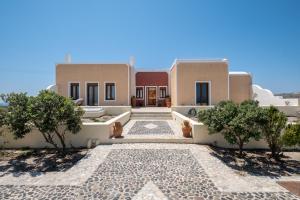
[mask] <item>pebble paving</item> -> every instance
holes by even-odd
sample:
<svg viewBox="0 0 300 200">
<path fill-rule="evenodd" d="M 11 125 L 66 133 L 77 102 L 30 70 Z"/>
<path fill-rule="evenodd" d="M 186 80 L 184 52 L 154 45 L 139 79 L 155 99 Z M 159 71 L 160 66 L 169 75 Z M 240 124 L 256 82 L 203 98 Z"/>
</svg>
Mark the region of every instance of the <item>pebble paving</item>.
<svg viewBox="0 0 300 200">
<path fill-rule="evenodd" d="M 129 131 L 128 134 L 131 135 L 174 135 L 174 132 L 166 121 L 136 121 L 133 126 Z"/>
<path fill-rule="evenodd" d="M 16 186 L 8 185 L 4 185 L 0 186 L 0 199 L 133 199 L 140 191 L 145 190 L 146 185 L 150 185 L 157 190 L 152 193 L 160 193 L 166 197 L 165 199 L 261 199 L 298 199 L 296 196 L 288 192 L 221 192 L 215 185 L 189 149 L 148 149 L 112 149 L 104 160 L 87 180 L 82 185 L 74 186 L 63 185 L 53 186 L 40 186 L 20 185 Z"/>
</svg>

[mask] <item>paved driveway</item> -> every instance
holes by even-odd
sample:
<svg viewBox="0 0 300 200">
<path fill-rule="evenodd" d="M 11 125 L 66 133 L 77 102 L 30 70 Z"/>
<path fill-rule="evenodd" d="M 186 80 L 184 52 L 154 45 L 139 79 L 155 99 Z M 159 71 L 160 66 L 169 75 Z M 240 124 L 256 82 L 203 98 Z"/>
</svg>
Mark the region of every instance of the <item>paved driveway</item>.
<svg viewBox="0 0 300 200">
<path fill-rule="evenodd" d="M 297 197 L 288 192 L 283 188 L 275 183 L 275 181 L 267 177 L 243 177 L 236 174 L 230 169 L 215 158 L 210 155 L 210 150 L 205 146 L 189 144 L 118 144 L 112 145 L 99 146 L 91 151 L 86 158 L 82 160 L 67 172 L 63 172 L 31 175 L 27 174 L 16 177 L 13 174 L 0 178 L 0 199 L 297 199 Z"/>
</svg>

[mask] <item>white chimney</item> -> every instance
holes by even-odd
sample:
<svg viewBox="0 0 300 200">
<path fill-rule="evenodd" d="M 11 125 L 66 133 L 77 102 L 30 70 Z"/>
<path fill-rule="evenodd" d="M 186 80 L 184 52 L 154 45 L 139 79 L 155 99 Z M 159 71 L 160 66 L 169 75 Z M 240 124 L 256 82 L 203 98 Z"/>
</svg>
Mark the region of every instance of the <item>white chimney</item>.
<svg viewBox="0 0 300 200">
<path fill-rule="evenodd" d="M 71 58 L 71 54 L 69 53 L 68 52 L 65 56 L 65 63 L 70 64 L 72 60 Z"/>
<path fill-rule="evenodd" d="M 130 66 L 134 66 L 135 64 L 135 57 L 134 56 L 130 56 L 129 61 Z"/>
</svg>

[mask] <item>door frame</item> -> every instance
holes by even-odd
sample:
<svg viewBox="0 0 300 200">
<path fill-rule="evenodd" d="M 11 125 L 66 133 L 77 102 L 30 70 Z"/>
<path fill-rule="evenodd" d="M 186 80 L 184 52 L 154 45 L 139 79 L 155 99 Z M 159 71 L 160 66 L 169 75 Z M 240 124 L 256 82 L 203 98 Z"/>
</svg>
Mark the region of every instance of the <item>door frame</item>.
<svg viewBox="0 0 300 200">
<path fill-rule="evenodd" d="M 208 94 L 209 92 L 208 97 L 209 98 L 208 101 L 209 105 L 207 106 L 211 106 L 211 81 L 195 81 L 195 105 L 199 105 L 197 103 L 197 83 L 208 83 Z"/>
<path fill-rule="evenodd" d="M 145 101 L 145 106 L 149 106 L 148 103 L 148 88 L 152 88 L 150 87 L 155 88 L 156 95 L 155 104 L 156 105 L 149 105 L 152 106 L 157 106 L 157 98 L 158 100 L 157 95 L 157 86 L 145 86 L 146 94 L 145 98 L 146 96 Z"/>
<path fill-rule="evenodd" d="M 98 96 L 97 94 L 98 98 L 98 103 L 97 101 L 98 105 L 97 106 L 101 105 L 99 104 L 100 100 L 99 98 L 100 94 L 99 95 L 100 91 L 100 86 L 99 82 L 93 81 L 86 81 L 85 84 L 85 98 L 86 96 L 85 103 L 87 107 L 88 105 L 88 93 L 87 88 L 88 90 L 88 85 L 89 83 L 93 84 L 97 84 L 98 86 Z"/>
</svg>

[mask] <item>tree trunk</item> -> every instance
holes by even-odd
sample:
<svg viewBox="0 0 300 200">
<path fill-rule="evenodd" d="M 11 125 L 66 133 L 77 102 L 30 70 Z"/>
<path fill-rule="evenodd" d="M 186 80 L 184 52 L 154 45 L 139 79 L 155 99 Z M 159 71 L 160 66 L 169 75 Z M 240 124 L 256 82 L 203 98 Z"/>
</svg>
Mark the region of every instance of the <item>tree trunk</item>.
<svg viewBox="0 0 300 200">
<path fill-rule="evenodd" d="M 239 157 L 242 157 L 243 155 L 243 145 L 244 145 L 242 141 L 240 141 L 239 144 Z"/>
<path fill-rule="evenodd" d="M 64 152 L 66 148 L 65 142 L 63 136 L 61 136 L 59 132 L 56 130 L 55 132 L 57 136 L 58 137 L 60 142 L 62 146 L 62 151 Z"/>
<path fill-rule="evenodd" d="M 280 160 L 279 154 L 281 151 L 280 147 L 276 144 L 274 144 L 274 143 L 270 145 L 272 159 L 273 158 L 276 160 Z"/>
<path fill-rule="evenodd" d="M 59 149 L 59 148 L 52 139 L 51 135 L 48 133 L 44 134 L 46 133 L 41 132 L 46 142 L 52 145 L 55 149 Z"/>
</svg>

